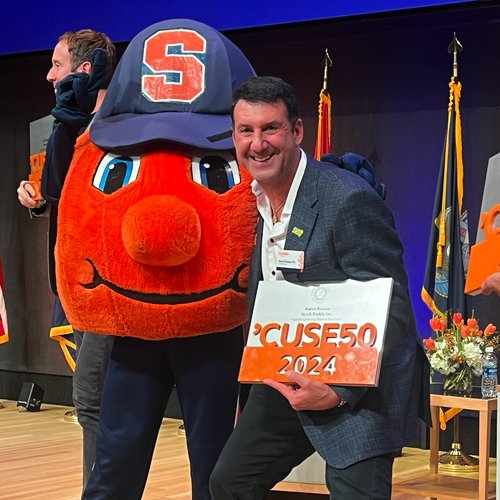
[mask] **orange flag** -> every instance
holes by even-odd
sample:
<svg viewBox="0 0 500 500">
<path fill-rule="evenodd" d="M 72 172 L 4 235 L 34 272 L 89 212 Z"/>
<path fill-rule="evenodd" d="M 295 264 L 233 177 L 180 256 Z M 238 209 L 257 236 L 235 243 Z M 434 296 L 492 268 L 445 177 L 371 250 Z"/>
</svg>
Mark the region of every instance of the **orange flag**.
<svg viewBox="0 0 500 500">
<path fill-rule="evenodd" d="M 317 137 L 314 155 L 315 160 L 319 160 L 323 154 L 331 153 L 331 99 L 327 89 L 328 73 L 328 69 L 333 65 L 327 49 L 325 49 L 325 55 L 323 61 L 324 72 L 322 89 L 319 96 L 318 119 Z"/>
<path fill-rule="evenodd" d="M 317 136 L 314 156 L 316 160 L 320 160 L 322 155 L 331 152 L 331 99 L 327 89 L 322 89 L 320 93 L 318 112 L 318 121 Z"/>
</svg>

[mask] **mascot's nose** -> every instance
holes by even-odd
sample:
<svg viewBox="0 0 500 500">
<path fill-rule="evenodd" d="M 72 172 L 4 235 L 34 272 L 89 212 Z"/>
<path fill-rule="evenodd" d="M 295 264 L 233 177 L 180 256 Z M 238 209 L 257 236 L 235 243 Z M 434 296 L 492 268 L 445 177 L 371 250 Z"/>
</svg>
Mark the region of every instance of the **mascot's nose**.
<svg viewBox="0 0 500 500">
<path fill-rule="evenodd" d="M 192 258 L 199 251 L 201 236 L 201 226 L 197 211 L 189 204 L 174 196 L 159 195 L 146 197 L 129 208 L 123 217 L 122 228 L 122 238 L 127 252 L 134 259 L 144 264 L 159 266 L 172 266 L 184 264 Z"/>
</svg>

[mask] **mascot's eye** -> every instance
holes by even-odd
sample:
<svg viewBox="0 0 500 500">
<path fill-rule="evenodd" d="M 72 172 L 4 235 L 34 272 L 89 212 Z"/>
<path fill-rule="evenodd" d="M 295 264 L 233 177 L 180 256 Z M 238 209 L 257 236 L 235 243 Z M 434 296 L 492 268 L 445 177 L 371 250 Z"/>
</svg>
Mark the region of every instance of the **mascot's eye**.
<svg viewBox="0 0 500 500">
<path fill-rule="evenodd" d="M 126 186 L 137 179 L 140 163 L 140 156 L 119 156 L 108 152 L 101 161 L 95 174 L 93 181 L 93 186 L 106 194 L 111 194 Z"/>
<path fill-rule="evenodd" d="M 235 159 L 229 151 L 223 152 L 208 152 L 205 154 L 197 154 L 193 155 L 191 168 L 193 181 L 208 188 L 219 194 L 223 194 L 241 182 L 239 168 Z"/>
</svg>

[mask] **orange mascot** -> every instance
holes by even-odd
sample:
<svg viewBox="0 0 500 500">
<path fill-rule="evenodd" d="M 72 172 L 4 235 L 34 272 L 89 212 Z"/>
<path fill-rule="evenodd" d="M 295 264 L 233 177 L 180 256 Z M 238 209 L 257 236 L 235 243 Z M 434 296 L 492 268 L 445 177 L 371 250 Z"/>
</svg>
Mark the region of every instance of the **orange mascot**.
<svg viewBox="0 0 500 500">
<path fill-rule="evenodd" d="M 234 89 L 255 72 L 241 51 L 220 33 L 206 25 L 189 20 L 167 20 L 144 29 L 131 42 L 120 61 L 101 108 L 89 132 L 79 137 L 60 201 L 56 252 L 58 292 L 69 321 L 78 329 L 116 336 L 107 374 L 101 408 L 96 462 L 83 498 L 140 498 L 144 489 L 159 428 L 172 388 L 176 386 L 186 430 L 194 500 L 209 500 L 208 478 L 234 423 L 238 391 L 237 376 L 243 343 L 242 324 L 247 320 L 246 293 L 248 272 L 257 215 L 248 172 L 239 168 L 233 156 L 231 134 L 231 96 Z"/>
</svg>

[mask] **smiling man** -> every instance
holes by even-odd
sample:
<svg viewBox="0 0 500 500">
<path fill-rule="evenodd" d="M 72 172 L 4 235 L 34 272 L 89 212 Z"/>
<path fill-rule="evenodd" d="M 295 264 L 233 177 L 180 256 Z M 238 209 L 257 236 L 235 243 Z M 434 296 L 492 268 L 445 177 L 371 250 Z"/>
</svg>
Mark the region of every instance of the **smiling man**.
<svg viewBox="0 0 500 500">
<path fill-rule="evenodd" d="M 253 307 L 258 282 L 284 279 L 301 283 L 338 280 L 340 276 L 361 281 L 382 277 L 393 277 L 394 286 L 378 387 L 330 386 L 310 379 L 296 372 L 288 372 L 289 385 L 270 380 L 252 387 L 248 401 L 233 433 L 226 445 L 211 478 L 211 497 L 218 500 L 260 500 L 297 465 L 316 450 L 327 461 L 326 476 L 331 499 L 390 499 L 393 461 L 396 452 L 416 436 L 420 400 L 420 414 L 428 420 L 428 363 L 415 327 L 402 259 L 402 248 L 394 228 L 392 215 L 374 189 L 359 176 L 328 163 L 320 163 L 307 156 L 300 147 L 303 136 L 303 123 L 299 117 L 294 89 L 280 78 L 256 77 L 248 80 L 233 94 L 233 135 L 238 162 L 251 173 L 260 219 L 249 281 L 249 304 Z M 300 253 L 304 260 L 304 271 L 278 271 L 277 255 L 282 249 Z M 291 228 L 303 228 L 300 233 Z"/>
</svg>

